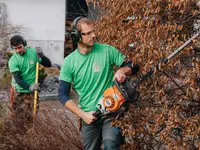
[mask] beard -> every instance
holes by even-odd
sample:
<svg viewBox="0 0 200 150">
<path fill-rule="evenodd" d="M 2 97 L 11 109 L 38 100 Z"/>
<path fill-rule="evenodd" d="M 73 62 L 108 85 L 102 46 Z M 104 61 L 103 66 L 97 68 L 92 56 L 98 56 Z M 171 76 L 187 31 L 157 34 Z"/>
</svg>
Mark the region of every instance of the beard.
<svg viewBox="0 0 200 150">
<path fill-rule="evenodd" d="M 82 46 L 83 45 L 88 48 L 89 48 L 93 47 L 94 43 L 94 42 L 95 41 L 86 43 L 82 41 L 80 42 Z"/>
<path fill-rule="evenodd" d="M 22 56 L 26 53 L 24 52 L 20 52 L 20 54 L 18 51 L 18 55 L 19 54 Z"/>
<path fill-rule="evenodd" d="M 26 53 L 26 50 L 19 52 L 17 52 L 17 53 L 22 56 Z"/>
</svg>

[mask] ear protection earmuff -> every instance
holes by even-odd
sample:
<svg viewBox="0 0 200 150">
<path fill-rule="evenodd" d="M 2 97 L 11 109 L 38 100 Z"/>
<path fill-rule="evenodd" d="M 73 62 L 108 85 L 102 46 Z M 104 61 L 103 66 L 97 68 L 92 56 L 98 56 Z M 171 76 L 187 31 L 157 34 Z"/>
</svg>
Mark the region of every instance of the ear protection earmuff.
<svg viewBox="0 0 200 150">
<path fill-rule="evenodd" d="M 72 24 L 72 28 L 73 26 L 71 33 L 71 37 L 73 41 L 73 42 L 78 43 L 80 41 L 81 37 L 81 33 L 78 31 L 76 26 L 78 22 L 81 18 L 85 18 L 81 16 L 76 18 L 75 18 Z"/>
<path fill-rule="evenodd" d="M 27 42 L 22 36 L 18 35 L 15 36 L 17 36 L 21 39 L 19 40 L 23 42 L 22 43 L 24 46 L 25 48 L 27 46 Z M 10 45 L 12 49 L 14 49 L 11 43 Z"/>
<path fill-rule="evenodd" d="M 24 38 L 23 40 L 23 44 L 25 48 L 27 46 L 27 42 Z"/>
</svg>

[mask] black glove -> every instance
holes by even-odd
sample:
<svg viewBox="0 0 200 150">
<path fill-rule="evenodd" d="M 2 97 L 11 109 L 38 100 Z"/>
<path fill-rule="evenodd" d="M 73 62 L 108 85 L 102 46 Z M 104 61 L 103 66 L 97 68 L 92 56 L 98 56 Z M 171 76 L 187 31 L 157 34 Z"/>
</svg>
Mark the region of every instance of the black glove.
<svg viewBox="0 0 200 150">
<path fill-rule="evenodd" d="M 30 92 L 31 91 L 40 90 L 39 83 L 35 84 L 34 84 L 29 87 Z"/>
<path fill-rule="evenodd" d="M 41 47 L 35 47 L 36 51 L 37 54 L 41 57 L 45 56 L 44 55 L 43 51 Z"/>
</svg>

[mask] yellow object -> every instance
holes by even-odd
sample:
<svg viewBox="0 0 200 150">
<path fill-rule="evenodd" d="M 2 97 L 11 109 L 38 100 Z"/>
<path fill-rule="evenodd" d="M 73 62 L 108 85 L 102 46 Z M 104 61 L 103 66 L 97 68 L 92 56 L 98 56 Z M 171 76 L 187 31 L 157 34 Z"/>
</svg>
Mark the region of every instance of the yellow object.
<svg viewBox="0 0 200 150">
<path fill-rule="evenodd" d="M 34 91 L 34 109 L 33 109 L 33 120 L 35 120 L 36 119 L 36 112 L 38 111 L 36 109 L 37 109 L 37 98 L 38 98 L 38 91 L 36 90 Z M 35 83 L 37 84 L 38 83 L 38 77 L 39 77 L 39 62 L 38 62 L 38 58 L 37 58 L 37 63 L 36 63 L 36 78 L 35 78 Z M 38 57 L 38 56 L 37 56 Z"/>
</svg>

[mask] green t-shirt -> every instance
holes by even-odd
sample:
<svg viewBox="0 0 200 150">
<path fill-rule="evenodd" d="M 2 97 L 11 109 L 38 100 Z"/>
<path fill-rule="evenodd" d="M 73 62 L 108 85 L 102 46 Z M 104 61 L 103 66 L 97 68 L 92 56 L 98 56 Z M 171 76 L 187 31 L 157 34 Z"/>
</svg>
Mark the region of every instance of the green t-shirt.
<svg viewBox="0 0 200 150">
<path fill-rule="evenodd" d="M 12 73 L 13 72 L 20 71 L 21 75 L 21 79 L 27 83 L 27 84 L 31 85 L 35 83 L 36 70 L 37 54 L 35 48 L 26 48 L 26 53 L 23 55 L 17 54 L 19 53 L 14 53 L 12 57 L 10 58 L 8 63 L 10 72 Z M 12 78 L 12 82 L 11 84 L 16 87 L 16 91 L 19 92 L 26 93 L 30 93 L 31 91 L 24 89 L 15 82 L 14 78 Z M 41 62 L 41 59 L 39 59 L 39 62 Z"/>
<path fill-rule="evenodd" d="M 114 73 L 113 66 L 120 66 L 123 62 L 125 56 L 121 54 L 118 50 L 111 46 L 106 44 L 95 43 L 91 51 L 88 53 L 84 55 L 80 53 L 77 49 L 73 52 L 67 57 L 65 59 L 61 67 L 59 79 L 64 81 L 73 83 L 73 87 L 76 91 L 80 97 L 79 103 L 79 107 L 83 110 L 87 112 L 90 111 L 95 111 L 97 110 L 96 106 L 98 102 L 103 95 L 103 92 L 108 88 L 112 86 L 113 84 Z"/>
</svg>

